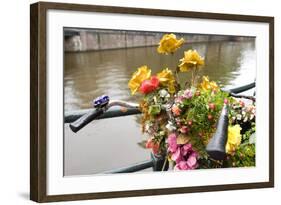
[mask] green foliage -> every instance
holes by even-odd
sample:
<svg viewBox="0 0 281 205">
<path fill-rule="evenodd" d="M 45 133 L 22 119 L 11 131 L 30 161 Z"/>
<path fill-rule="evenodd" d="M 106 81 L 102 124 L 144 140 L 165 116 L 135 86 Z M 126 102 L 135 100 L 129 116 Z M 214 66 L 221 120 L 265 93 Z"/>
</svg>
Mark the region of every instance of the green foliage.
<svg viewBox="0 0 281 205">
<path fill-rule="evenodd" d="M 236 151 L 234 155 L 232 155 L 228 156 L 228 158 L 227 163 L 229 167 L 246 167 L 255 166 L 255 144 L 251 144 L 245 143 L 246 144 L 241 144 L 237 150 Z"/>
<path fill-rule="evenodd" d="M 197 93 L 192 98 L 183 100 L 183 102 L 179 104 L 180 109 L 182 110 L 182 114 L 178 118 L 183 125 L 188 125 L 188 122 L 192 121 L 192 126 L 189 126 L 189 133 L 190 141 L 195 148 L 199 153 L 201 158 L 206 158 L 207 154 L 205 150 L 206 145 L 214 132 L 216 127 L 216 123 L 219 116 L 224 103 L 224 99 L 228 99 L 228 94 L 222 91 L 212 92 L 211 90 L 205 91 L 198 89 L 192 92 Z"/>
<path fill-rule="evenodd" d="M 149 108 L 148 113 L 152 115 L 156 115 L 160 113 L 161 111 L 161 105 L 157 104 L 159 105 L 153 105 L 149 106 Z"/>
</svg>

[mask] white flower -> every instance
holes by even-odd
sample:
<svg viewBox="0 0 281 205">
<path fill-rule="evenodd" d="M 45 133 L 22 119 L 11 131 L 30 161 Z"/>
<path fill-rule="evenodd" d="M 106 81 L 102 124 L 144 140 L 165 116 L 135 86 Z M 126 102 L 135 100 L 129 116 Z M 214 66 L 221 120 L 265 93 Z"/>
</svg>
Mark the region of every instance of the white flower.
<svg viewBox="0 0 281 205">
<path fill-rule="evenodd" d="M 170 95 L 167 90 L 163 89 L 162 88 L 159 92 L 160 97 L 165 98 L 171 97 L 170 96 Z"/>
<path fill-rule="evenodd" d="M 168 121 L 168 125 L 167 123 L 166 127 L 169 131 L 173 131 L 177 129 L 176 128 L 174 124 L 170 121 Z"/>
</svg>

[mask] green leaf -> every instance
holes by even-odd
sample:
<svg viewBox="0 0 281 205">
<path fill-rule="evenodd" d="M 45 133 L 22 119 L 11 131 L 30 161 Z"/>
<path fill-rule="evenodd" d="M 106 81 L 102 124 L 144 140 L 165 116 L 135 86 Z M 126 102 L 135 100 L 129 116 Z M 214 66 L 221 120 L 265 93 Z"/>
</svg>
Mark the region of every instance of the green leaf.
<svg viewBox="0 0 281 205">
<path fill-rule="evenodd" d="M 159 105 L 153 105 L 149 106 L 149 108 L 148 113 L 152 115 L 156 115 L 160 113 L 161 111 L 161 106 Z"/>
<path fill-rule="evenodd" d="M 139 147 L 140 146 L 142 148 L 146 149 L 146 142 L 148 141 L 144 140 L 142 141 L 137 143 Z"/>
</svg>

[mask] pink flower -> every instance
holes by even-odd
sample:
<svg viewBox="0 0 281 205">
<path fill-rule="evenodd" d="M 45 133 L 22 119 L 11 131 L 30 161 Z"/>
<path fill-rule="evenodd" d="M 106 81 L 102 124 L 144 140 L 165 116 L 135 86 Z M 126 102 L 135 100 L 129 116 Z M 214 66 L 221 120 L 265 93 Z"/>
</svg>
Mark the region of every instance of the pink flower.
<svg viewBox="0 0 281 205">
<path fill-rule="evenodd" d="M 140 88 L 140 92 L 144 94 L 147 94 L 157 89 L 159 85 L 159 80 L 156 76 L 152 76 L 150 80 L 144 80 L 141 85 Z"/>
<path fill-rule="evenodd" d="M 180 170 L 188 170 L 189 168 L 186 162 L 187 161 L 181 161 L 178 163 L 179 165 Z"/>
<path fill-rule="evenodd" d="M 187 89 L 186 91 L 185 89 L 183 96 L 188 99 L 192 98 L 193 95 L 191 90 Z"/>
<path fill-rule="evenodd" d="M 197 158 L 193 156 L 190 156 L 187 161 L 185 161 L 183 160 L 178 162 L 174 168 L 174 170 L 189 170 L 196 169 L 198 167 Z"/>
<path fill-rule="evenodd" d="M 179 146 L 174 154 L 173 153 L 171 159 L 177 163 L 182 160 L 181 150 Z"/>
<path fill-rule="evenodd" d="M 197 160 L 196 156 L 192 155 L 188 158 L 188 159 L 186 163 L 187 163 L 187 164 L 190 169 L 194 169 L 197 168 L 198 164 L 197 165 Z"/>
<path fill-rule="evenodd" d="M 186 133 L 190 130 L 189 129 L 187 126 L 183 126 L 180 128 L 180 132 L 185 134 Z"/>
<path fill-rule="evenodd" d="M 178 147 L 177 142 L 177 138 L 176 134 L 172 133 L 174 134 L 170 134 L 168 137 L 168 141 L 167 139 L 168 143 L 168 151 L 172 152 L 172 153 L 176 152 Z"/>
<path fill-rule="evenodd" d="M 216 106 L 214 103 L 209 103 L 209 109 L 214 110 Z"/>
<path fill-rule="evenodd" d="M 169 135 L 167 141 L 168 147 L 168 151 L 172 160 L 175 162 L 175 166 L 174 169 L 177 170 L 187 170 L 196 169 L 198 166 L 198 162 L 197 160 L 199 155 L 198 154 L 192 147 L 192 145 L 193 144 L 189 143 L 183 145 L 181 144 L 177 144 L 177 135 L 174 133 L 173 133 Z"/>
<path fill-rule="evenodd" d="M 228 99 L 226 97 L 224 100 L 224 104 L 228 104 Z"/>
<path fill-rule="evenodd" d="M 181 170 L 179 166 L 179 164 L 177 164 L 174 166 L 174 170 L 179 171 L 177 170 Z"/>
<path fill-rule="evenodd" d="M 182 103 L 182 102 L 184 98 L 183 96 L 180 96 L 176 98 L 175 101 L 177 103 Z"/>
<path fill-rule="evenodd" d="M 172 153 L 171 158 L 176 164 L 174 168 L 176 170 L 190 170 L 195 169 L 198 167 L 198 163 L 197 159 L 199 155 L 198 154 L 195 150 L 192 149 L 192 144 L 188 143 L 189 144 L 181 145 L 177 145 L 178 147 L 175 152 Z"/>
<path fill-rule="evenodd" d="M 192 152 L 192 145 L 189 143 L 182 146 L 182 153 L 185 157 L 191 150 Z"/>
<path fill-rule="evenodd" d="M 213 118 L 214 117 L 210 114 L 209 113 L 207 117 L 208 119 L 209 120 L 211 121 Z"/>
<path fill-rule="evenodd" d="M 173 105 L 172 107 L 172 111 L 175 116 L 179 116 L 181 112 L 180 108 L 176 105 Z"/>
<path fill-rule="evenodd" d="M 188 151 L 192 150 L 192 146 L 189 142 L 187 145 L 186 143 L 183 147 L 184 150 Z"/>
<path fill-rule="evenodd" d="M 196 158 L 198 158 L 198 156 L 199 156 L 197 152 L 192 149 L 191 157 L 192 156 Z"/>
<path fill-rule="evenodd" d="M 181 119 L 177 118 L 175 118 L 175 119 L 177 126 L 179 126 L 180 128 L 182 121 L 181 123 Z"/>
</svg>

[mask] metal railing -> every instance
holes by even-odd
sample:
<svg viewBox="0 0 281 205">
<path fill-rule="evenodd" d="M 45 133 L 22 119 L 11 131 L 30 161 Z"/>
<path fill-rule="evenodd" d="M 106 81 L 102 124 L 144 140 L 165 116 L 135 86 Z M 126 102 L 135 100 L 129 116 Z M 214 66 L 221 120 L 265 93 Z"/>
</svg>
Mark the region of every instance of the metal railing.
<svg viewBox="0 0 281 205">
<path fill-rule="evenodd" d="M 144 170 L 152 167 L 153 171 L 164 171 L 168 170 L 169 167 L 168 162 L 166 165 L 165 161 L 165 157 L 161 156 L 156 156 L 152 154 L 151 155 L 151 159 L 146 161 L 141 162 L 131 165 L 130 166 L 117 169 L 104 172 L 102 172 L 107 174 L 118 173 L 129 173 Z M 128 108 L 116 107 L 112 107 L 103 114 L 95 119 L 102 119 L 118 117 L 119 117 L 131 115 L 141 114 L 140 110 L 137 108 Z M 231 96 L 238 97 L 248 98 L 255 101 L 255 97 L 251 96 L 239 95 L 241 93 L 249 90 L 253 88 L 255 88 L 255 82 L 249 84 L 234 88 L 226 90 L 226 89 L 222 90 L 228 92 Z M 83 116 L 84 115 L 93 110 L 94 110 L 94 108 L 92 109 L 87 109 L 75 111 L 67 112 L 66 113 L 64 117 L 64 123 L 71 123 L 77 120 Z M 164 166 L 165 163 L 165 167 Z"/>
<path fill-rule="evenodd" d="M 126 108 L 116 107 L 112 107 L 106 112 L 102 115 L 96 118 L 97 120 L 102 119 L 117 117 L 139 114 L 141 113 L 139 109 L 135 108 Z M 85 110 L 81 110 L 66 112 L 64 119 L 64 123 L 69 123 L 73 122 L 78 119 L 85 114 L 94 109 L 83 109 Z"/>
</svg>

